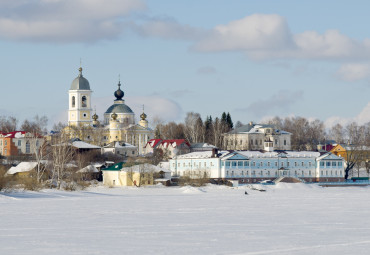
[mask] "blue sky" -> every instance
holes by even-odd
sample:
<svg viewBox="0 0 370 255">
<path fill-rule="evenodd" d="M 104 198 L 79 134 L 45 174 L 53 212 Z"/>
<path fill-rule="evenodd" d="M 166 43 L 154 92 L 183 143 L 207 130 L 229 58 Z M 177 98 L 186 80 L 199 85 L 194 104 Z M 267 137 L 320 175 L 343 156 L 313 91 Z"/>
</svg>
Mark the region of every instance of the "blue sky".
<svg viewBox="0 0 370 255">
<path fill-rule="evenodd" d="M 93 103 L 99 116 L 111 105 L 120 73 L 127 104 L 139 115 L 143 103 L 150 119 L 158 116 L 164 121 L 182 121 L 188 111 L 200 112 L 204 119 L 207 115 L 220 116 L 223 111 L 230 112 L 234 121 L 257 122 L 273 116 L 299 116 L 322 119 L 328 126 L 338 123 L 346 124 L 351 121 L 362 123 L 370 121 L 370 32 L 368 28 L 370 18 L 367 12 L 370 4 L 366 1 L 219 1 L 111 0 L 28 0 L 12 1 L 0 0 L 0 84 L 1 88 L 0 115 L 12 115 L 21 120 L 32 117 L 37 114 L 49 116 L 50 123 L 67 120 L 68 90 L 72 81 L 77 75 L 81 57 L 84 76 L 89 80 L 93 93 Z"/>
</svg>

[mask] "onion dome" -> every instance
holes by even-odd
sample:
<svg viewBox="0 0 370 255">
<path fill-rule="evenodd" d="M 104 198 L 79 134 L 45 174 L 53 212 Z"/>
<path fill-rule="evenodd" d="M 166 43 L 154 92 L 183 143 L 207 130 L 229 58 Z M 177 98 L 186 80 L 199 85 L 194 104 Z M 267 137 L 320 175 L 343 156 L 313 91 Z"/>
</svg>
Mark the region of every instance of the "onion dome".
<svg viewBox="0 0 370 255">
<path fill-rule="evenodd" d="M 147 117 L 147 115 L 143 112 L 140 116 L 142 120 L 145 120 Z"/>
<path fill-rule="evenodd" d="M 88 81 L 87 79 L 83 77 L 82 72 L 82 67 L 80 67 L 79 70 L 80 74 L 79 72 L 78 78 L 77 76 L 73 81 L 71 85 L 70 90 L 90 90 L 90 86 Z"/>
<path fill-rule="evenodd" d="M 114 111 L 113 114 L 111 116 L 113 120 L 116 120 L 118 116 Z"/>
<path fill-rule="evenodd" d="M 115 91 L 114 96 L 116 97 L 116 101 L 118 100 L 122 100 L 123 96 L 124 98 L 124 93 L 120 88 L 121 84 L 119 80 L 118 87 L 119 88 Z"/>
<path fill-rule="evenodd" d="M 93 120 L 96 121 L 97 121 L 98 117 L 99 116 L 95 113 L 92 117 Z"/>
</svg>

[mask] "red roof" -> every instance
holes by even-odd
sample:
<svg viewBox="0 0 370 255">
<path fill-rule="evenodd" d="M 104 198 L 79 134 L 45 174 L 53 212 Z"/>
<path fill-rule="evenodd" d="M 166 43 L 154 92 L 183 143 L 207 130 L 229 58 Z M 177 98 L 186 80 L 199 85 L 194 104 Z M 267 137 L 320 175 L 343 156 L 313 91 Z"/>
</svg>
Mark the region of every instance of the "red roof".
<svg viewBox="0 0 370 255">
<path fill-rule="evenodd" d="M 161 145 L 167 148 L 170 144 L 172 147 L 176 147 L 180 145 L 185 144 L 189 147 L 191 146 L 189 142 L 185 139 L 170 139 L 166 140 L 158 139 L 152 139 L 148 141 L 145 147 L 149 145 L 150 146 L 153 148 L 157 147 L 157 146 Z"/>
<path fill-rule="evenodd" d="M 2 137 L 11 138 L 23 138 L 27 132 L 28 133 L 30 132 L 22 131 L 12 131 L 14 132 L 4 133 L 0 133 L 4 136 Z M 38 134 L 35 135 L 39 138 L 42 138 L 42 136 Z"/>
<path fill-rule="evenodd" d="M 163 140 L 162 139 L 161 144 L 166 147 L 168 147 L 171 143 L 172 147 L 176 147 L 180 145 L 185 144 L 189 147 L 191 146 L 189 142 L 185 139 L 170 139 L 168 140 Z M 166 143 L 166 146 L 165 145 Z"/>
<path fill-rule="evenodd" d="M 149 140 L 145 146 L 145 149 L 148 145 L 153 148 L 154 148 L 161 143 L 159 142 L 163 140 L 159 139 L 152 139 L 150 140 Z"/>
</svg>

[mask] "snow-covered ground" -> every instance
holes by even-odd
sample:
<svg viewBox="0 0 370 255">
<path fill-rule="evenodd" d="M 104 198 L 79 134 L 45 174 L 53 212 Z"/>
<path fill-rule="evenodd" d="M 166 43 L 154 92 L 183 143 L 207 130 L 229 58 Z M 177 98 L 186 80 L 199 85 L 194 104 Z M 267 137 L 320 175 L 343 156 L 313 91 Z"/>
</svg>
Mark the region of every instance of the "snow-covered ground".
<svg viewBox="0 0 370 255">
<path fill-rule="evenodd" d="M 95 187 L 88 190 L 76 192 L 67 192 L 52 190 L 37 192 L 0 193 L 0 255 L 15 254 L 152 254 L 325 254 L 370 254 L 370 187 L 360 187 L 322 188 L 314 185 L 280 183 L 275 186 L 265 186 L 266 192 L 251 190 L 246 187 L 232 188 L 221 186 L 210 186 L 203 188 L 182 187 L 118 188 Z M 249 195 L 244 195 L 244 190 L 248 191 Z"/>
</svg>

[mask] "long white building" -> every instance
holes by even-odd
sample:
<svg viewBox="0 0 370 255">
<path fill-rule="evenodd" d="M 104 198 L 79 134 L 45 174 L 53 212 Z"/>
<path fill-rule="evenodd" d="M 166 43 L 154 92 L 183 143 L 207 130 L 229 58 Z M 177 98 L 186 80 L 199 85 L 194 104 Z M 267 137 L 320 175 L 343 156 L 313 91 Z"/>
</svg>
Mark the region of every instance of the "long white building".
<svg viewBox="0 0 370 255">
<path fill-rule="evenodd" d="M 214 150 L 213 152 L 208 151 L 202 152 L 195 152 L 178 156 L 169 161 L 172 175 L 177 176 L 181 176 L 186 175 L 195 176 L 200 172 L 205 172 L 211 179 L 224 180 L 239 180 L 240 183 L 252 183 L 264 180 L 273 180 L 282 177 L 294 177 L 309 182 L 337 182 L 344 181 L 344 159 L 333 154 L 327 153 L 322 155 L 318 152 L 308 151 L 267 152 L 253 151 L 224 151 L 218 152 Z"/>
</svg>

